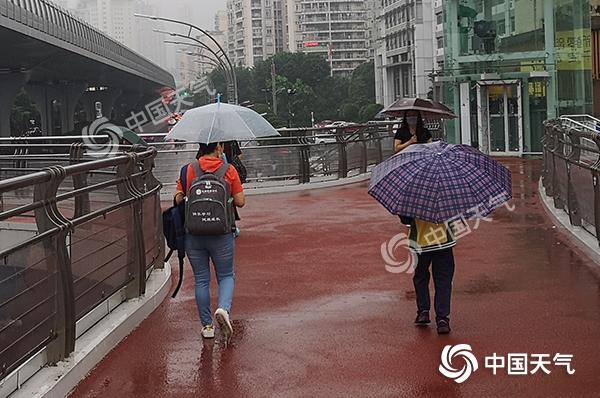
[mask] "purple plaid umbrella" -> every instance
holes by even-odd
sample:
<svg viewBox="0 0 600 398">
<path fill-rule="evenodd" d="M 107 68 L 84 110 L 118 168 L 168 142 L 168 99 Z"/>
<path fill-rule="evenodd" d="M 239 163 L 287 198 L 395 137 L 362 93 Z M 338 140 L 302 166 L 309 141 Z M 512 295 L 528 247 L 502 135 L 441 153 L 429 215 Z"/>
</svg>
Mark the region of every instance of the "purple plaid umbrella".
<svg viewBox="0 0 600 398">
<path fill-rule="evenodd" d="M 512 198 L 511 172 L 492 158 L 469 146 L 448 144 L 444 142 L 436 142 L 428 144 L 414 144 L 376 167 L 373 171 L 369 188 L 369 194 L 382 204 L 392 214 L 417 218 L 436 223 L 443 223 L 462 218 L 468 219 L 485 217 Z"/>
</svg>

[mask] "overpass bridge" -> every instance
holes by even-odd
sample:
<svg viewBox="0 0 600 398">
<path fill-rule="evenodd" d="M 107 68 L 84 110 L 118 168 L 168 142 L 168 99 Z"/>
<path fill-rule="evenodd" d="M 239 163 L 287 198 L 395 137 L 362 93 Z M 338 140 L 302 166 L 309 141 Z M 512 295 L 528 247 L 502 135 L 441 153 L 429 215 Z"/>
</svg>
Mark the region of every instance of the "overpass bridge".
<svg viewBox="0 0 600 398">
<path fill-rule="evenodd" d="M 150 395 L 180 397 L 204 394 L 235 397 L 328 395 L 333 396 L 594 396 L 600 386 L 596 371 L 600 333 L 597 268 L 600 233 L 600 140 L 596 135 L 554 123 L 547 124 L 543 159 L 502 159 L 513 174 L 514 210 L 501 209 L 458 243 L 454 297 L 453 334 L 441 338 L 429 329 L 414 330 L 414 295 L 409 276 L 387 273 L 380 247 L 402 231 L 397 221 L 367 195 L 365 183 L 314 191 L 304 191 L 250 198 L 242 214 L 243 232 L 238 241 L 234 326 L 237 332 L 229 349 L 220 341 L 201 343 L 190 269 L 186 269 L 185 285 L 176 300 L 165 300 L 158 309 L 100 363 L 73 391 L 72 397 L 109 396 L 145 397 Z M 22 156 L 0 155 L 0 227 L 3 238 L 0 247 L 0 395 L 29 396 L 35 391 L 37 376 L 23 382 L 42 366 L 79 355 L 72 353 L 81 337 L 96 321 L 145 292 L 146 276 L 161 268 L 163 253 L 161 230 L 158 173 L 177 175 L 175 165 L 162 166 L 178 148 L 152 149 L 120 145 L 118 154 L 100 160 L 83 146 L 45 137 L 37 152 Z M 362 174 L 390 154 L 391 137 L 366 125 L 353 141 L 319 145 L 306 141 L 306 133 L 277 144 L 271 141 L 248 148 L 258 176 L 251 183 L 305 187 L 307 182 L 344 180 L 355 172 Z M 483 366 L 461 386 L 439 374 L 440 354 L 446 344 L 470 343 L 476 353 L 572 354 L 575 374 L 571 376 L 558 366 L 549 365 L 552 375 L 508 376 L 503 368 L 497 376 Z M 591 240 L 590 256 L 568 237 L 569 223 Z M 556 225 L 543 208 L 547 202 L 567 223 Z M 268 159 L 277 159 L 282 166 L 267 176 Z M 181 155 L 191 153 L 191 149 L 179 148 Z"/>
<path fill-rule="evenodd" d="M 42 130 L 47 133 L 52 127 L 60 125 L 60 133 L 70 132 L 74 130 L 73 115 L 79 101 L 91 122 L 95 114 L 94 104 L 100 101 L 105 115 L 110 115 L 116 102 L 124 104 L 126 108 L 135 109 L 158 98 L 158 91 L 163 87 L 175 87 L 174 78 L 170 73 L 48 0 L 0 0 L 0 42 L 2 46 L 2 55 L 0 59 L 0 136 L 10 136 L 10 110 L 16 95 L 23 89 L 33 98 L 41 115 Z M 53 120 L 52 110 L 58 103 L 60 110 L 59 120 Z"/>
</svg>

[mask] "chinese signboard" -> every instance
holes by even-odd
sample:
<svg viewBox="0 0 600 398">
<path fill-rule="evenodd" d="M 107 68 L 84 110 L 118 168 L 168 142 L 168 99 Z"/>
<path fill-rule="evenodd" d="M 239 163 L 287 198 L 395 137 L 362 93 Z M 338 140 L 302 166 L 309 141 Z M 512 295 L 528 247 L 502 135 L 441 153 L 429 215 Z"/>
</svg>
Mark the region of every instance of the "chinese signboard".
<svg viewBox="0 0 600 398">
<path fill-rule="evenodd" d="M 592 70 L 592 54 L 591 33 L 591 29 L 576 29 L 569 31 L 562 31 L 556 32 L 555 39 L 557 70 Z"/>
</svg>

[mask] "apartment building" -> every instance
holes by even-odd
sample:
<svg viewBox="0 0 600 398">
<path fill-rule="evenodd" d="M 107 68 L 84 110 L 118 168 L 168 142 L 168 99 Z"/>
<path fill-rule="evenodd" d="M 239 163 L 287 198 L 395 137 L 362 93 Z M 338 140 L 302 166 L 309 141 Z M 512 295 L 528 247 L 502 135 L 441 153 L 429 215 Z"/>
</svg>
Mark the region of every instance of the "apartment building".
<svg viewBox="0 0 600 398">
<path fill-rule="evenodd" d="M 136 11 L 136 2 L 133 0 L 80 0 L 75 11 L 78 16 L 87 21 L 95 27 L 101 30 L 123 44 L 131 48 L 135 48 L 137 44 L 136 27 L 136 23 L 134 15 Z"/>
<path fill-rule="evenodd" d="M 250 67 L 263 60 L 268 58 L 277 53 L 284 51 L 287 36 L 285 30 L 283 0 L 227 0 L 227 19 L 228 23 L 227 38 L 227 50 L 232 61 L 237 65 Z"/>
<path fill-rule="evenodd" d="M 387 106 L 399 98 L 406 97 L 421 97 L 426 98 L 433 95 L 432 89 L 433 83 L 432 74 L 436 66 L 437 59 L 444 57 L 437 52 L 437 45 L 443 46 L 443 26 L 441 30 L 442 39 L 439 45 L 437 38 L 438 21 L 435 11 L 439 6 L 439 14 L 442 18 L 441 23 L 443 24 L 443 15 L 440 2 L 432 0 L 378 0 L 378 11 L 375 31 L 377 36 L 375 54 L 376 96 L 377 102 Z"/>
<path fill-rule="evenodd" d="M 292 52 L 301 52 L 322 54 L 330 63 L 332 74 L 349 75 L 356 67 L 372 58 L 370 52 L 371 33 L 373 25 L 369 23 L 369 16 L 373 14 L 372 6 L 375 0 L 333 0 L 329 1 L 317 0 L 287 0 L 285 9 L 287 14 L 288 50 Z"/>
</svg>

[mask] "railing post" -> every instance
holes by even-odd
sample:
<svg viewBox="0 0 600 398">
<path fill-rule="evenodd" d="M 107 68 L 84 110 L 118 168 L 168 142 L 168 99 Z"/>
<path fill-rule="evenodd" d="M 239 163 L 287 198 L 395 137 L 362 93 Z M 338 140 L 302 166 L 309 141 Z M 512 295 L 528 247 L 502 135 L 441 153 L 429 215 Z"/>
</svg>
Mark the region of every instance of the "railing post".
<svg viewBox="0 0 600 398">
<path fill-rule="evenodd" d="M 365 137 L 364 128 L 361 128 L 358 135 L 361 147 L 361 161 L 360 174 L 364 174 L 367 173 L 368 165 L 368 157 L 367 142 Z"/>
<path fill-rule="evenodd" d="M 165 249 L 165 245 L 163 232 L 161 208 L 160 203 L 160 191 L 156 193 L 155 200 L 155 213 L 154 215 L 157 221 L 156 230 L 156 238 L 159 243 L 158 263 L 153 266 L 158 269 L 164 268 Z M 146 192 L 147 192 L 157 187 L 163 185 L 156 178 L 152 172 L 154 165 L 154 157 L 145 160 L 143 164 L 143 168 L 146 173 L 145 178 L 145 182 Z"/>
<path fill-rule="evenodd" d="M 132 281 L 127 285 L 126 295 L 128 299 L 139 297 L 145 293 L 145 275 L 146 271 L 144 235 L 142 213 L 142 201 L 140 193 L 137 190 L 131 176 L 136 170 L 137 157 L 131 153 L 128 162 L 117 167 L 117 178 L 122 178 L 126 180 L 118 185 L 119 199 L 122 201 L 134 198 L 135 200 L 132 205 L 132 219 L 128 226 L 127 234 L 128 250 L 128 265 L 130 263 L 129 276 Z"/>
<path fill-rule="evenodd" d="M 48 182 L 36 185 L 34 191 L 34 202 L 40 201 L 45 202 L 45 206 L 34 211 L 38 232 L 42 233 L 60 227 L 59 232 L 51 239 L 44 241 L 44 248 L 48 265 L 48 272 L 56 274 L 56 288 L 55 305 L 56 311 L 53 330 L 49 331 L 53 339 L 47 346 L 49 363 L 54 364 L 68 357 L 75 347 L 75 326 L 76 322 L 73 280 L 70 257 L 67 248 L 67 238 L 70 232 L 70 222 L 62 217 L 56 205 L 56 193 L 66 174 L 65 169 L 58 166 L 48 168 L 51 178 Z"/>
<path fill-rule="evenodd" d="M 570 221 L 573 226 L 582 226 L 582 220 L 580 215 L 574 187 L 573 186 L 571 178 L 571 162 L 568 160 L 566 160 L 567 174 L 567 204 L 569 217 Z"/>
<path fill-rule="evenodd" d="M 90 206 L 89 193 L 78 194 L 74 199 L 75 203 L 74 214 L 74 218 L 80 217 L 90 212 Z M 84 146 L 80 143 L 73 143 L 70 149 L 70 164 L 76 164 L 82 161 L 84 153 Z M 72 176 L 73 184 L 75 190 L 81 189 L 87 187 L 87 174 L 82 174 Z"/>
<path fill-rule="evenodd" d="M 345 138 L 340 135 L 336 132 L 336 138 L 338 142 L 338 178 L 342 179 L 347 177 L 348 173 L 347 149 Z"/>
<path fill-rule="evenodd" d="M 310 183 L 310 147 L 306 137 L 298 137 L 297 139 L 299 146 L 299 184 Z"/>
<path fill-rule="evenodd" d="M 377 149 L 377 158 L 378 162 L 377 163 L 379 164 L 383 162 L 383 152 L 382 139 L 383 139 L 379 133 L 379 128 L 377 128 L 375 132 L 375 141 Z"/>
<path fill-rule="evenodd" d="M 600 247 L 600 170 L 595 167 L 592 170 L 593 177 L 594 193 L 594 214 L 596 237 Z"/>
</svg>

